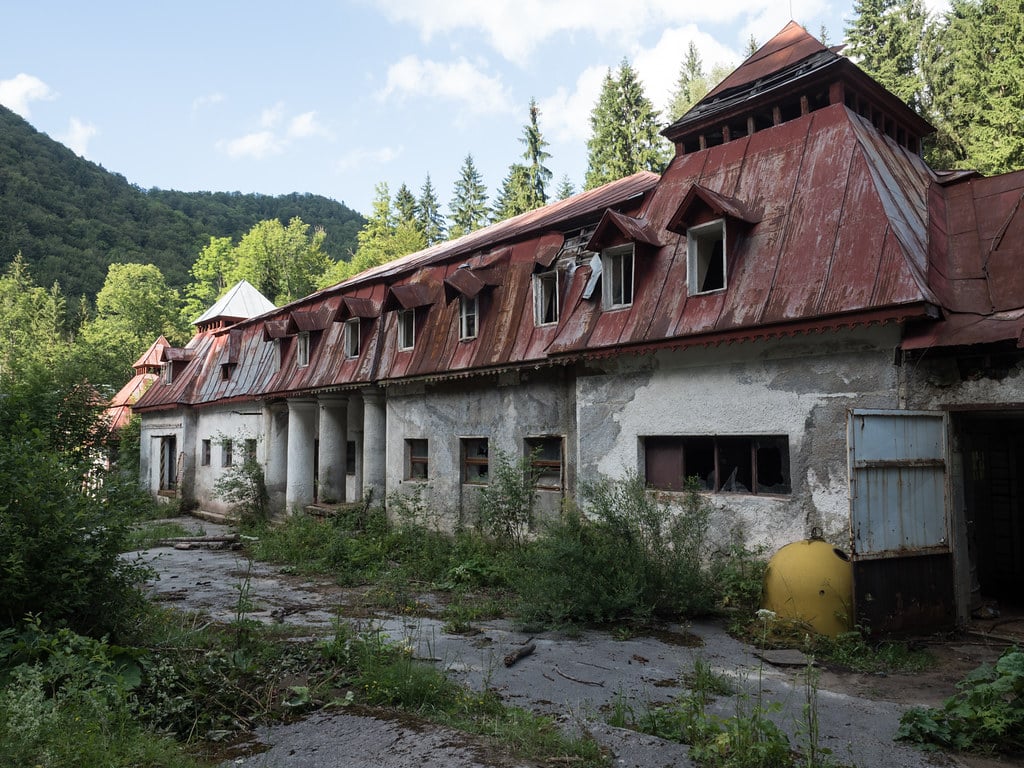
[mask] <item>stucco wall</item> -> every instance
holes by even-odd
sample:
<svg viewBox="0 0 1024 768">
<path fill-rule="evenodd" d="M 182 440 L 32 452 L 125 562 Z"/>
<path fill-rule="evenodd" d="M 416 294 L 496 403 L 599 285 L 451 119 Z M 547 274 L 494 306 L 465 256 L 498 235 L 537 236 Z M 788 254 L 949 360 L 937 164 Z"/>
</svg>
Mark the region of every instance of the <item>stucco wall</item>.
<svg viewBox="0 0 1024 768">
<path fill-rule="evenodd" d="M 579 477 L 592 478 L 600 474 L 618 478 L 629 470 L 644 471 L 643 438 L 648 436 L 757 435 L 787 435 L 789 440 L 791 494 L 782 496 L 723 493 L 705 493 L 715 508 L 711 535 L 723 542 L 737 525 L 750 543 L 764 543 L 773 548 L 805 537 L 817 526 L 835 543 L 848 547 L 849 506 L 845 416 L 850 408 L 897 408 L 897 371 L 892 359 L 898 331 L 895 327 L 833 333 L 790 339 L 662 353 L 655 356 L 623 358 L 578 378 Z"/>
<path fill-rule="evenodd" d="M 232 458 L 234 467 L 240 466 L 244 461 L 245 439 L 257 439 L 257 458 L 265 467 L 266 461 L 266 442 L 262 434 L 264 424 L 262 411 L 257 404 L 245 403 L 230 409 L 204 409 L 197 411 L 196 427 L 193 444 L 188 447 L 195 457 L 195 473 L 194 488 L 195 498 L 202 509 L 220 513 L 231 513 L 231 505 L 217 496 L 215 483 L 229 471 L 222 463 L 223 440 L 232 439 Z M 205 438 L 211 441 L 210 465 L 201 465 L 202 442 Z"/>
<path fill-rule="evenodd" d="M 573 449 L 575 442 L 572 417 L 574 390 L 561 369 L 545 370 L 471 379 L 453 384 L 389 386 L 387 401 L 387 493 L 408 496 L 421 492 L 424 502 L 439 513 L 438 524 L 444 529 L 475 522 L 476 502 L 480 487 L 461 484 L 461 438 L 488 438 L 489 460 L 495 462 L 499 451 L 516 460 L 524 454 L 524 440 L 529 437 L 559 435 L 564 437 L 563 475 L 570 488 L 574 478 Z M 408 439 L 428 439 L 429 463 L 428 479 L 424 482 L 406 480 L 406 443 Z M 538 515 L 552 515 L 560 509 L 562 498 L 560 493 L 541 491 L 538 500 Z"/>
</svg>

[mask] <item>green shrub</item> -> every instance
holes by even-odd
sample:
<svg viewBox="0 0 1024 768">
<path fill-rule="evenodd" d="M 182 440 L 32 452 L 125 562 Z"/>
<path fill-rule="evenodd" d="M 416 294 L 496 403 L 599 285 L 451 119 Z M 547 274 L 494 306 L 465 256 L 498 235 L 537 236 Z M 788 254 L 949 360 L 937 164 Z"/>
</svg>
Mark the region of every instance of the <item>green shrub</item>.
<svg viewBox="0 0 1024 768">
<path fill-rule="evenodd" d="M 1016 648 L 1010 648 L 992 665 L 984 665 L 973 671 L 957 685 L 958 691 L 938 708 L 915 708 L 904 714 L 896 738 L 968 752 L 993 752 L 1014 753 L 1024 749 L 1024 652 Z"/>
<path fill-rule="evenodd" d="M 633 471 L 617 482 L 604 478 L 582 488 L 588 503 L 585 515 L 569 514 L 549 525 L 524 553 L 519 579 L 524 619 L 556 624 L 615 622 L 625 620 L 641 622 L 704 613 L 712 607 L 713 597 L 705 564 L 705 541 L 709 512 L 706 502 L 691 487 L 680 510 L 673 510 L 647 491 L 642 478 Z"/>
<path fill-rule="evenodd" d="M 480 488 L 479 503 L 479 526 L 484 533 L 502 543 L 514 547 L 521 547 L 527 539 L 533 523 L 533 513 L 537 497 L 536 487 L 537 471 L 534 464 L 536 454 L 524 457 L 517 461 L 503 451 L 495 451 L 489 460 L 488 484 Z"/>
<path fill-rule="evenodd" d="M 234 510 L 238 515 L 242 525 L 248 527 L 257 526 L 269 520 L 269 496 L 265 483 L 263 468 L 254 455 L 247 455 L 241 463 L 234 464 L 218 477 L 214 485 L 214 492 L 217 497 L 233 505 Z"/>
</svg>

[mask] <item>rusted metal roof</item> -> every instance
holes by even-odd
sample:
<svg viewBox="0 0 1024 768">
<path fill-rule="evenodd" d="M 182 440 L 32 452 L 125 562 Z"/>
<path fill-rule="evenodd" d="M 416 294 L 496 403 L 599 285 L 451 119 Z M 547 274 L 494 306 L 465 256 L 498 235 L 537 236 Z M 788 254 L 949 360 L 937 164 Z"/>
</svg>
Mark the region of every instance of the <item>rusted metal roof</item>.
<svg viewBox="0 0 1024 768">
<path fill-rule="evenodd" d="M 927 279 L 944 311 L 942 322 L 913 330 L 903 341 L 904 350 L 1021 340 L 1024 329 L 1024 170 L 991 178 L 985 178 L 972 174 L 946 175 L 928 190 L 928 206 L 931 225 L 927 253 Z"/>
<path fill-rule="evenodd" d="M 587 250 L 599 251 L 611 244 L 614 238 L 622 238 L 634 242 L 639 242 L 658 247 L 662 245 L 658 234 L 648 221 L 632 217 L 613 210 L 607 210 L 604 215 L 587 245 Z"/>
<path fill-rule="evenodd" d="M 192 323 L 196 325 L 201 325 L 224 319 L 237 320 L 249 318 L 273 310 L 276 306 L 246 280 L 242 280 L 237 283 L 211 307 Z"/>
<path fill-rule="evenodd" d="M 716 217 L 726 216 L 746 224 L 754 224 L 761 220 L 760 213 L 749 210 L 747 206 L 740 201 L 732 199 L 697 184 L 693 184 L 666 225 L 667 230 L 685 235 L 686 230 L 701 214 L 701 210 L 706 210 Z"/>
<path fill-rule="evenodd" d="M 401 309 L 413 309 L 430 305 L 437 301 L 441 292 L 440 286 L 435 283 L 418 282 L 394 285 L 389 287 L 382 311 L 386 312 Z"/>
<path fill-rule="evenodd" d="M 139 358 L 132 366 L 138 374 L 141 369 L 159 367 L 162 361 L 163 349 L 171 346 L 164 336 L 161 334 Z"/>
</svg>

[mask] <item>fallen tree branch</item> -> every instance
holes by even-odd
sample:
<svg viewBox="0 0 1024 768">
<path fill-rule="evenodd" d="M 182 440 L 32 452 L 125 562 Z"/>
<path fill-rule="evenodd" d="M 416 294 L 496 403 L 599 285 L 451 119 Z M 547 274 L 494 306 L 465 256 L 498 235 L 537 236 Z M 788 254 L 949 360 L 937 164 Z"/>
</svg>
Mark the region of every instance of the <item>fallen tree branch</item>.
<svg viewBox="0 0 1024 768">
<path fill-rule="evenodd" d="M 521 659 L 533 653 L 536 649 L 536 644 L 531 642 L 504 657 L 504 664 L 507 668 L 512 666 Z"/>
<path fill-rule="evenodd" d="M 553 669 L 557 674 L 565 679 L 582 684 L 597 687 L 604 687 L 604 681 L 589 681 L 576 678 L 568 675 L 560 671 L 556 665 Z"/>
</svg>

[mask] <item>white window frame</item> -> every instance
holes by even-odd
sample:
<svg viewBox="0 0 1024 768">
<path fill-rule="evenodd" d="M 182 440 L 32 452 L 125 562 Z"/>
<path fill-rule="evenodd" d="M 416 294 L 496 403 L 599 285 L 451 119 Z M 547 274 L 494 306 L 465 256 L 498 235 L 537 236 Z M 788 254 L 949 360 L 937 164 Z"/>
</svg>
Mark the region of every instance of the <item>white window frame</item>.
<svg viewBox="0 0 1024 768">
<path fill-rule="evenodd" d="M 477 338 L 479 330 L 479 304 L 478 297 L 471 297 L 462 296 L 460 299 L 460 340 L 469 340 Z"/>
<path fill-rule="evenodd" d="M 688 255 L 687 270 L 688 296 L 709 294 L 725 290 L 728 284 L 727 263 L 728 247 L 726 221 L 722 218 L 687 229 L 687 243 Z M 721 260 L 722 278 L 721 285 L 705 290 L 701 290 L 711 258 L 713 245 L 721 240 Z"/>
<path fill-rule="evenodd" d="M 174 379 L 173 362 L 169 361 L 163 364 L 163 382 L 165 385 L 169 385 L 173 384 Z"/>
<path fill-rule="evenodd" d="M 559 278 L 557 270 L 550 271 L 534 275 L 533 280 L 535 322 L 536 326 L 554 325 L 558 323 L 560 317 L 559 294 Z M 553 319 L 545 319 L 545 308 L 553 306 Z"/>
<path fill-rule="evenodd" d="M 285 349 L 281 338 L 276 338 L 272 340 L 273 342 L 274 350 L 275 372 L 281 370 Z"/>
<path fill-rule="evenodd" d="M 344 354 L 347 359 L 351 359 L 359 357 L 361 349 L 361 326 L 359 318 L 352 318 L 345 321 L 344 328 Z"/>
<path fill-rule="evenodd" d="M 404 351 L 414 349 L 415 343 L 415 309 L 404 309 L 398 311 L 397 316 L 398 349 Z"/>
<path fill-rule="evenodd" d="M 635 245 L 631 243 L 606 249 L 602 253 L 602 297 L 604 309 L 616 309 L 630 307 L 633 302 L 635 287 Z M 626 283 L 626 276 L 628 270 L 628 291 Z"/>
<path fill-rule="evenodd" d="M 296 341 L 296 363 L 299 368 L 303 368 L 309 366 L 310 356 L 310 333 L 307 331 L 302 331 L 297 334 Z"/>
</svg>

